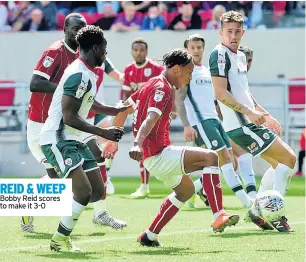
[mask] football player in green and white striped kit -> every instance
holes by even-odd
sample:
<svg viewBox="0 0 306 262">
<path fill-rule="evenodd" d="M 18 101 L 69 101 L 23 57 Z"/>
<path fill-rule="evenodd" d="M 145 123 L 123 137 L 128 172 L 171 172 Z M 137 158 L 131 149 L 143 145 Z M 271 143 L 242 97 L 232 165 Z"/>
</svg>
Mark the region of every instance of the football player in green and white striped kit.
<svg viewBox="0 0 306 262">
<path fill-rule="evenodd" d="M 193 57 L 193 61 L 195 65 L 192 75 L 192 79 L 187 87 L 178 91 L 176 95 L 176 104 L 177 110 L 182 120 L 184 127 L 184 135 L 186 141 L 194 141 L 198 147 L 203 147 L 217 151 L 219 158 L 219 165 L 226 183 L 230 186 L 234 193 L 238 196 L 244 207 L 250 207 L 252 203 L 251 199 L 244 190 L 239 177 L 234 169 L 233 161 L 233 154 L 229 139 L 224 130 L 218 116 L 214 102 L 215 98 L 214 91 L 211 81 L 211 76 L 208 68 L 201 64 L 204 51 L 205 42 L 203 36 L 196 34 L 188 37 L 185 41 L 184 46 Z"/>
<path fill-rule="evenodd" d="M 210 56 L 209 63 L 211 75 L 216 97 L 220 101 L 219 105 L 223 116 L 223 125 L 225 130 L 232 141 L 254 156 L 260 156 L 272 165 L 275 173 L 273 189 L 284 195 L 287 187 L 288 179 L 292 174 L 296 161 L 296 156 L 291 148 L 279 137 L 270 129 L 262 124 L 267 123 L 268 127 L 272 124 L 279 125 L 277 121 L 261 106 L 253 101 L 248 84 L 247 74 L 247 64 L 245 55 L 238 49 L 242 37 L 244 33 L 242 15 L 234 11 L 225 12 L 221 17 L 221 28 L 219 32 L 222 41 L 215 47 Z M 251 221 L 260 226 L 266 222 L 258 216 L 259 215 L 254 205 L 245 216 L 246 221 Z M 287 232 L 291 230 L 286 217 L 281 217 L 280 220 L 270 222 L 278 231 Z"/>
</svg>

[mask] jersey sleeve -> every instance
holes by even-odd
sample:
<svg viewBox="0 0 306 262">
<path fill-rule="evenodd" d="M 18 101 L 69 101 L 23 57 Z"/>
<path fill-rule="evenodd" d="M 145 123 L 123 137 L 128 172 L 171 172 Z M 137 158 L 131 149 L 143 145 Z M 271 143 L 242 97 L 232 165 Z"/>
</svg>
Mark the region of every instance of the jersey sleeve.
<svg viewBox="0 0 306 262">
<path fill-rule="evenodd" d="M 104 62 L 105 67 L 104 70 L 106 74 L 108 74 L 114 70 L 115 68 L 111 61 L 107 58 L 106 59 Z"/>
<path fill-rule="evenodd" d="M 148 112 L 155 112 L 161 116 L 165 110 L 171 98 L 171 91 L 169 87 L 164 85 L 164 83 L 160 80 L 155 83 L 153 88 L 155 89 L 154 91 L 150 93 L 149 97 L 148 108 Z"/>
<path fill-rule="evenodd" d="M 61 52 L 58 50 L 46 50 L 42 55 L 40 59 L 36 65 L 34 69 L 33 74 L 35 74 L 43 77 L 47 79 L 48 80 L 51 78 L 55 70 L 61 63 Z"/>
<path fill-rule="evenodd" d="M 130 72 L 127 66 L 124 71 L 124 81 L 122 87 L 123 90 L 130 91 L 132 90 L 130 86 L 131 85 L 130 80 L 130 74 L 129 74 Z"/>
<path fill-rule="evenodd" d="M 64 88 L 63 94 L 66 95 L 74 97 L 78 99 L 82 100 L 87 92 L 90 91 L 90 90 L 92 86 L 91 82 L 89 78 L 86 74 L 80 72 L 69 76 L 66 80 L 63 85 L 63 90 Z"/>
<path fill-rule="evenodd" d="M 228 55 L 227 52 L 226 52 L 222 50 L 214 50 L 211 54 L 209 60 L 209 65 L 211 76 L 229 77 L 228 76 L 228 72 L 231 66 L 230 60 Z"/>
</svg>

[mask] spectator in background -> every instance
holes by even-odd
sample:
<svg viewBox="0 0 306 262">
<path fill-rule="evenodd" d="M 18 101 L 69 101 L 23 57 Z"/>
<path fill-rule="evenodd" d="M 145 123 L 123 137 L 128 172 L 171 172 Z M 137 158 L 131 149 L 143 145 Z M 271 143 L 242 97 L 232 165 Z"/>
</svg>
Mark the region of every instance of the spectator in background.
<svg viewBox="0 0 306 262">
<path fill-rule="evenodd" d="M 49 28 L 43 16 L 43 12 L 39 9 L 33 9 L 31 13 L 31 18 L 24 23 L 20 31 L 48 31 L 49 29 Z"/>
<path fill-rule="evenodd" d="M 184 2 L 180 9 L 180 13 L 182 14 L 177 15 L 170 24 L 168 28 L 168 29 L 173 30 L 182 31 L 192 29 L 201 29 L 201 26 L 202 22 L 200 16 L 196 13 L 195 13 L 193 8 L 191 4 L 187 2 Z"/>
<path fill-rule="evenodd" d="M 30 19 L 32 10 L 33 10 L 33 5 L 28 1 L 20 1 L 18 5 L 16 4 L 13 6 L 10 12 L 9 17 L 9 22 L 12 27 L 14 31 L 19 31 L 25 22 L 29 19 Z"/>
<path fill-rule="evenodd" d="M 77 13 L 84 12 L 90 13 L 92 14 L 97 12 L 96 6 L 96 2 L 94 1 L 72 1 L 72 11 Z"/>
<path fill-rule="evenodd" d="M 236 11 L 238 12 L 243 16 L 244 20 L 243 28 L 246 29 L 250 28 L 251 27 L 250 22 L 250 21 L 247 16 L 246 17 L 245 11 L 242 5 L 238 5 Z"/>
<path fill-rule="evenodd" d="M 253 3 L 252 1 L 251 18 L 251 26 L 252 28 L 256 28 L 258 25 L 262 25 L 263 23 L 263 1 L 254 1 Z"/>
<path fill-rule="evenodd" d="M 306 144 L 306 129 L 304 129 L 301 135 L 300 142 L 300 147 L 301 149 L 299 153 L 298 160 L 298 170 L 295 174 L 295 176 L 301 176 L 303 175 L 302 170 L 304 160 L 305 156 Z"/>
<path fill-rule="evenodd" d="M 116 14 L 119 12 L 120 8 L 120 2 L 118 1 L 97 1 L 96 4 L 97 12 L 100 13 L 104 13 L 105 8 L 105 4 L 110 3 L 111 4 L 113 13 Z"/>
<path fill-rule="evenodd" d="M 56 19 L 57 7 L 55 3 L 50 1 L 38 1 L 37 3 L 36 1 L 35 7 L 43 11 L 43 16 L 49 28 L 49 30 L 56 30 L 57 28 L 57 23 Z"/>
<path fill-rule="evenodd" d="M 212 15 L 212 20 L 207 23 L 207 28 L 205 29 L 221 29 L 221 23 L 220 19 L 223 13 L 227 12 L 226 11 L 225 7 L 222 5 L 216 5 L 213 10 Z"/>
<path fill-rule="evenodd" d="M 56 5 L 58 12 L 64 14 L 66 16 L 72 12 L 71 9 L 72 11 L 72 1 L 54 1 L 54 2 Z"/>
<path fill-rule="evenodd" d="M 152 1 L 132 1 L 132 2 L 135 6 L 136 11 L 143 13 L 149 12 L 148 11 L 148 10 L 150 6 Z M 125 9 L 125 5 L 129 2 L 127 1 L 121 1 L 121 6 L 123 10 Z"/>
<path fill-rule="evenodd" d="M 5 2 L 0 2 L 0 31 L 10 30 L 11 28 L 8 24 L 8 10 L 6 4 L 5 6 Z"/>
<path fill-rule="evenodd" d="M 162 30 L 166 29 L 166 23 L 164 17 L 160 15 L 159 10 L 157 6 L 151 6 L 149 9 L 148 16 L 145 17 L 142 24 L 141 30 Z"/>
<path fill-rule="evenodd" d="M 136 31 L 140 29 L 142 22 L 142 17 L 138 16 L 136 12 L 136 8 L 134 4 L 131 2 L 125 2 L 124 7 L 124 14 L 122 15 L 118 14 L 117 18 L 111 28 L 112 31 L 119 32 L 127 32 Z"/>
<path fill-rule="evenodd" d="M 103 30 L 110 30 L 110 29 L 116 18 L 116 15 L 113 10 L 113 6 L 111 2 L 104 2 L 103 7 L 103 11 L 102 9 L 103 16 L 98 19 L 95 23 L 94 25 L 98 26 Z"/>
</svg>

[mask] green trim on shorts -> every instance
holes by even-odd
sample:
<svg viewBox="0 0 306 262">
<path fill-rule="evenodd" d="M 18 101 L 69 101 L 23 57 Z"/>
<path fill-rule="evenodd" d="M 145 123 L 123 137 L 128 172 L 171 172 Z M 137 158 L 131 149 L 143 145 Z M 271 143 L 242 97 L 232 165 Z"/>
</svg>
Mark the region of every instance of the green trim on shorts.
<svg viewBox="0 0 306 262">
<path fill-rule="evenodd" d="M 232 130 L 227 133 L 230 139 L 242 148 L 256 157 L 262 153 L 270 147 L 278 136 L 265 126 L 257 126 L 252 123 L 247 125 L 237 129 Z"/>
<path fill-rule="evenodd" d="M 228 137 L 220 121 L 216 119 L 209 119 L 201 121 L 198 125 L 192 127 L 197 131 L 198 136 L 195 140 L 195 142 L 198 147 L 203 147 L 217 151 L 221 150 L 225 148 L 231 149 L 231 145 Z"/>
<path fill-rule="evenodd" d="M 85 172 L 98 168 L 97 163 L 93 155 L 87 146 L 87 145 L 82 143 L 78 141 L 70 140 L 64 140 L 66 141 L 61 141 L 56 144 L 50 144 L 41 146 L 41 148 L 48 161 L 53 167 L 56 172 L 60 178 L 66 178 L 71 171 L 82 165 L 82 167 Z"/>
</svg>

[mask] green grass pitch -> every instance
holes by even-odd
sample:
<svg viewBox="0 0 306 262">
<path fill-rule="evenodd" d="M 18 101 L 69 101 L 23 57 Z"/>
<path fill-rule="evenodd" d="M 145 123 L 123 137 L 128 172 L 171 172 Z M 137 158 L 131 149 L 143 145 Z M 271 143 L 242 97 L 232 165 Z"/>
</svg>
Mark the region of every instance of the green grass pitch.
<svg viewBox="0 0 306 262">
<path fill-rule="evenodd" d="M 109 228 L 104 228 L 95 227 L 92 223 L 93 210 L 90 205 L 82 215 L 72 235 L 73 243 L 86 252 L 80 254 L 54 253 L 49 250 L 49 240 L 57 227 L 59 219 L 55 217 L 35 217 L 35 233 L 22 233 L 19 224 L 19 217 L 0 217 L 1 242 L 0 247 L 0 261 L 15 262 L 21 262 L 82 261 L 160 261 L 164 262 L 171 261 L 244 261 L 253 262 L 263 261 L 274 262 L 289 261 L 300 262 L 305 261 L 305 183 L 304 178 L 293 178 L 286 199 L 286 209 L 291 226 L 295 229 L 294 233 L 263 232 L 253 224 L 245 223 L 242 218 L 236 227 L 227 228 L 224 233 L 218 234 L 213 233 L 210 227 L 212 216 L 210 208 L 190 209 L 186 204 L 175 218 L 163 230 L 159 240 L 163 246 L 162 248 L 148 248 L 140 246 L 136 241 L 137 236 L 148 226 L 158 211 L 162 200 L 170 190 L 165 188 L 161 182 L 152 179 L 151 188 L 152 193 L 150 199 L 132 200 L 127 196 L 138 186 L 139 178 L 112 178 L 117 194 L 108 198 L 108 209 L 115 217 L 128 221 L 128 227 L 123 230 L 115 231 Z M 238 213 L 242 217 L 246 210 L 241 208 L 238 200 L 223 183 L 224 189 L 224 206 L 230 213 Z"/>
</svg>

